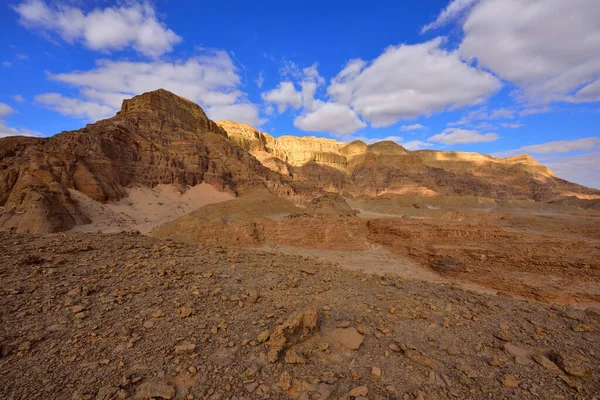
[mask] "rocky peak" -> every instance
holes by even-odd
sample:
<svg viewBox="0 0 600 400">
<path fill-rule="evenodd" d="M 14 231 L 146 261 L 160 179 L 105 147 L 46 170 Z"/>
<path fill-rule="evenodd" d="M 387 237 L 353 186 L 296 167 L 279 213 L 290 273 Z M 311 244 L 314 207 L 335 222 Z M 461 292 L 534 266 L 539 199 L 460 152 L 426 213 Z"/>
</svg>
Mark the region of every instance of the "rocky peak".
<svg viewBox="0 0 600 400">
<path fill-rule="evenodd" d="M 205 134 L 209 132 L 227 136 L 226 132 L 220 127 L 209 119 L 201 107 L 189 100 L 163 89 L 157 89 L 157 90 L 145 93 L 123 101 L 121 110 L 117 115 L 121 117 L 130 118 L 134 118 L 140 121 L 149 120 L 160 121 L 164 123 L 172 124 L 186 131 L 195 132 L 199 134 Z"/>
</svg>

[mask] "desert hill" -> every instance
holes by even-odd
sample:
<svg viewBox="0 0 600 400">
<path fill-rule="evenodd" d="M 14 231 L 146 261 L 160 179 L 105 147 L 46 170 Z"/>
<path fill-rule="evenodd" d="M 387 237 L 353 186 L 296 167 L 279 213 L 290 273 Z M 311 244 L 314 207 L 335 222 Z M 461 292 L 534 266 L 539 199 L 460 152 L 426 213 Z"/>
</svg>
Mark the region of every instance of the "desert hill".
<svg viewBox="0 0 600 400">
<path fill-rule="evenodd" d="M 227 121 L 217 121 L 218 125 L 226 131 L 230 139 L 256 157 L 262 164 L 299 182 L 311 182 L 327 191 L 335 191 L 356 197 L 378 196 L 387 193 L 409 195 L 465 195 L 501 199 L 550 201 L 570 196 L 585 198 L 589 196 L 600 198 L 600 191 L 568 182 L 557 177 L 550 170 L 527 155 L 521 155 L 505 158 L 496 158 L 478 153 L 426 150 L 410 151 L 392 141 L 383 141 L 369 145 L 359 140 L 347 143 L 325 138 L 285 136 L 275 138 L 248 125 Z"/>
<path fill-rule="evenodd" d="M 600 198 L 600 191 L 564 181 L 526 155 L 500 159 L 481 154 L 437 151 L 409 151 L 394 142 L 381 142 L 369 145 L 359 141 L 345 143 L 330 139 L 286 136 L 275 138 L 250 126 L 229 121 L 212 122 L 199 105 L 160 88 L 124 101 L 120 112 L 115 116 L 74 131 L 64 132 L 48 138 L 11 137 L 0 140 L 0 228 L 26 232 L 58 232 L 88 223 L 94 218 L 86 211 L 95 207 L 81 205 L 82 201 L 113 202 L 126 198 L 134 187 L 153 188 L 159 185 L 175 185 L 180 192 L 202 183 L 211 184 L 219 190 L 242 195 L 262 190 L 307 202 L 326 191 L 357 198 L 365 198 L 383 195 L 454 196 L 474 196 L 504 200 L 558 201 L 572 197 L 586 199 Z"/>
<path fill-rule="evenodd" d="M 120 112 L 114 117 L 96 122 L 76 131 L 65 132 L 43 139 L 12 137 L 0 140 L 0 228 L 13 228 L 20 232 L 53 232 L 66 230 L 89 221 L 67 189 L 74 189 L 93 200 L 100 202 L 115 201 L 127 196 L 126 188 L 137 185 L 152 187 L 161 184 L 173 184 L 184 190 L 186 186 L 194 186 L 203 182 L 211 184 L 224 191 L 240 194 L 257 189 L 268 189 L 287 193 L 292 191 L 285 178 L 261 165 L 255 158 L 228 140 L 225 131 L 209 119 L 198 105 L 164 90 L 157 90 L 124 101 Z"/>
</svg>

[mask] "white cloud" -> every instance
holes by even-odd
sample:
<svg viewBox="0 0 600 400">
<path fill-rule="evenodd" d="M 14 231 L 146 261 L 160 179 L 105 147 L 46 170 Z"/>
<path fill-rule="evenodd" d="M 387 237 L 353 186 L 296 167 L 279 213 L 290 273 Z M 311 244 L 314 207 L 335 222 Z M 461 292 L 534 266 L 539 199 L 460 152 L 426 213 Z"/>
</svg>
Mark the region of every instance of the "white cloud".
<svg viewBox="0 0 600 400">
<path fill-rule="evenodd" d="M 11 136 L 41 136 L 41 133 L 27 129 L 19 128 L 8 127 L 5 123 L 5 118 L 8 116 L 16 113 L 16 110 L 4 103 L 0 103 L 0 138 Z"/>
<path fill-rule="evenodd" d="M 429 143 L 417 140 L 413 140 L 415 141 L 412 141 L 401 143 L 402 146 L 411 151 L 429 148 L 433 146 L 431 143 Z"/>
<path fill-rule="evenodd" d="M 524 124 L 518 123 L 501 123 L 501 126 L 505 128 L 507 128 L 514 129 L 519 128 L 524 126 Z"/>
<path fill-rule="evenodd" d="M 16 113 L 16 112 L 13 108 L 8 105 L 4 103 L 0 103 L 0 119 L 4 119 L 7 116 Z"/>
<path fill-rule="evenodd" d="M 258 88 L 262 88 L 264 82 L 264 78 L 263 71 L 261 70 L 258 75 L 257 80 L 256 78 L 256 83 Z"/>
<path fill-rule="evenodd" d="M 88 118 L 95 121 L 96 120 L 106 118 L 114 115 L 116 111 L 113 107 L 83 100 L 76 98 L 65 97 L 58 93 L 44 93 L 34 97 L 35 101 L 52 109 L 63 115 L 72 116 L 80 118 Z"/>
<path fill-rule="evenodd" d="M 449 52 L 442 49 L 443 38 L 437 38 L 428 42 L 412 45 L 389 46 L 377 59 L 368 64 L 361 60 L 351 60 L 332 82 L 328 89 L 328 93 L 336 102 L 348 105 L 375 127 L 389 126 L 401 119 L 408 119 L 443 111 L 447 109 L 451 110 L 484 102 L 487 98 L 500 89 L 502 83 L 492 75 L 463 63 L 456 52 Z"/>
<path fill-rule="evenodd" d="M 538 160 L 552 170 L 556 176 L 569 181 L 600 189 L 600 163 L 597 161 L 600 160 L 600 151 L 590 153 L 572 156 L 553 156 L 541 158 Z"/>
<path fill-rule="evenodd" d="M 496 141 L 499 137 L 497 134 L 491 133 L 482 134 L 476 131 L 457 128 L 447 128 L 442 133 L 429 137 L 428 140 L 433 142 L 437 142 L 449 145 L 488 142 Z"/>
<path fill-rule="evenodd" d="M 540 114 L 547 113 L 551 111 L 550 107 L 546 106 L 542 107 L 527 108 L 519 112 L 519 116 L 524 116 Z"/>
<path fill-rule="evenodd" d="M 331 102 L 324 102 L 316 100 L 314 104 L 314 110 L 307 113 L 307 114 L 296 117 L 293 125 L 305 131 L 320 132 L 328 132 L 340 135 L 347 135 L 353 133 L 366 126 L 351 108 L 345 105 Z"/>
<path fill-rule="evenodd" d="M 422 28 L 421 33 L 425 33 L 430 30 L 439 28 L 449 23 L 457 18 L 476 3 L 476 2 L 480 0 L 452 0 L 450 4 L 441 12 L 434 22 L 427 25 Z"/>
<path fill-rule="evenodd" d="M 416 130 L 427 129 L 427 127 L 420 124 L 414 124 L 410 125 L 402 125 L 399 129 L 400 131 L 405 132 L 412 131 Z"/>
<path fill-rule="evenodd" d="M 596 0 L 481 0 L 471 9 L 463 25 L 464 37 L 458 49 L 462 56 L 468 59 L 476 58 L 478 63 L 492 70 L 501 77 L 514 83 L 521 88 L 523 98 L 533 103 L 544 103 L 563 100 L 583 86 L 597 79 L 600 71 L 600 2 Z M 573 97 L 579 101 L 597 101 L 595 88 L 589 88 Z"/>
<path fill-rule="evenodd" d="M 600 102 L 600 78 L 579 90 L 575 95 L 568 98 L 569 101 L 577 103 L 586 102 Z"/>
<path fill-rule="evenodd" d="M 13 100 L 19 103 L 23 102 L 24 101 L 24 97 L 21 95 L 17 94 L 17 95 L 12 96 Z"/>
<path fill-rule="evenodd" d="M 294 83 L 289 81 L 284 81 L 279 84 L 278 87 L 270 91 L 262 93 L 263 100 L 267 103 L 276 104 L 279 113 L 283 113 L 289 106 L 295 109 L 299 109 L 302 105 L 302 93 L 296 90 Z"/>
<path fill-rule="evenodd" d="M 21 16 L 19 22 L 27 28 L 38 29 L 46 33 L 55 33 L 68 43 L 80 42 L 89 49 L 100 51 L 121 50 L 130 47 L 142 54 L 152 57 L 157 57 L 172 50 L 173 46 L 181 41 L 180 37 L 158 20 L 154 8 L 147 2 L 128 1 L 119 6 L 96 9 L 87 13 L 76 7 L 65 5 L 51 7 L 41 0 L 27 0 L 15 6 L 14 10 Z"/>
<path fill-rule="evenodd" d="M 2 66 L 6 68 L 10 68 L 12 65 L 12 63 L 7 61 L 3 61 L 5 62 L 2 62 Z"/>
<path fill-rule="evenodd" d="M 515 110 L 511 109 L 503 108 L 495 109 L 488 112 L 487 107 L 482 107 L 478 109 L 470 112 L 465 115 L 463 115 L 459 121 L 448 123 L 448 126 L 453 126 L 466 125 L 470 124 L 475 121 L 490 120 L 506 119 L 510 119 L 514 118 Z"/>
<path fill-rule="evenodd" d="M 517 149 L 500 152 L 496 153 L 495 156 L 500 157 L 506 157 L 518 154 L 528 153 L 541 154 L 553 154 L 568 153 L 576 151 L 587 151 L 600 150 L 600 137 L 589 137 L 573 140 L 564 140 L 548 142 L 540 144 L 524 146 Z"/>
<path fill-rule="evenodd" d="M 50 79 L 68 84 L 78 88 L 80 97 L 77 101 L 54 94 L 37 96 L 38 100 L 62 113 L 78 117 L 86 117 L 91 120 L 112 115 L 119 110 L 122 100 L 146 92 L 163 88 L 197 103 L 203 108 L 211 119 L 228 119 L 259 126 L 265 121 L 260 118 L 258 106 L 248 101 L 245 93 L 240 90 L 241 79 L 230 56 L 225 51 L 211 51 L 196 57 L 170 62 L 163 61 L 145 62 L 117 61 L 100 60 L 95 68 L 90 70 L 48 75 Z M 64 106 L 69 104 L 74 107 Z"/>
</svg>

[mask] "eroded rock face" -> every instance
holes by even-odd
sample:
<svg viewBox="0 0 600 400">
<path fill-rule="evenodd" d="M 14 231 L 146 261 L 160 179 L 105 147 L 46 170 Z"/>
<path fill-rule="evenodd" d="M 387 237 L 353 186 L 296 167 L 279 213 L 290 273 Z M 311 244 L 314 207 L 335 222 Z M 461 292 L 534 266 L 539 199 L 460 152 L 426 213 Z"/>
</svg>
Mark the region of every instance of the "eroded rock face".
<svg viewBox="0 0 600 400">
<path fill-rule="evenodd" d="M 410 151 L 392 141 L 383 141 L 369 145 L 359 140 L 348 143 L 322 138 L 285 136 L 274 138 L 249 126 L 229 121 L 219 121 L 219 125 L 226 131 L 230 139 L 251 153 L 267 167 L 281 174 L 292 177 L 295 182 L 311 185 L 320 189 L 355 196 L 378 196 L 383 194 L 458 195 L 478 196 L 506 200 L 523 200 L 552 201 L 572 196 L 588 199 L 600 198 L 600 191 L 568 182 L 556 177 L 549 169 L 533 160 L 530 155 L 521 155 L 505 158 L 494 158 L 488 155 L 476 153 L 428 150 Z"/>
<path fill-rule="evenodd" d="M 0 139 L 0 228 L 21 232 L 59 232 L 89 221 L 71 197 L 67 189 L 75 189 L 97 201 L 117 200 L 127 195 L 124 188 L 136 185 L 153 187 L 158 184 L 175 184 L 183 188 L 205 182 L 215 185 L 222 190 L 242 193 L 260 187 L 289 194 L 294 190 L 282 180 L 282 176 L 266 168 L 248 153 L 228 140 L 225 131 L 208 118 L 198 105 L 164 90 L 157 90 L 126 100 L 117 116 L 89 125 L 80 130 L 62 133 L 46 139 L 16 137 Z"/>
</svg>

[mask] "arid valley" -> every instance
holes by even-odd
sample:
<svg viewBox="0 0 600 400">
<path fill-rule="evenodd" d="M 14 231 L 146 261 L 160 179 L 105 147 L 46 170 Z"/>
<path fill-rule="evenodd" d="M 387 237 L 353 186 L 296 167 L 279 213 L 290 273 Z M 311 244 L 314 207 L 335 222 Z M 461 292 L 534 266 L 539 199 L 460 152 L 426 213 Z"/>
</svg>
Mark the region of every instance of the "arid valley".
<svg viewBox="0 0 600 400">
<path fill-rule="evenodd" d="M 305 137 L 273 137 L 250 126 L 229 121 L 210 121 L 199 106 L 166 90 L 157 90 L 126 100 L 117 116 L 47 138 L 8 137 L 0 140 L 0 396 L 6 399 L 375 399 L 599 399 L 600 380 L 600 191 L 565 181 L 527 155 L 499 158 L 479 154 L 428 150 L 410 151 L 391 141 L 371 144 Z"/>
</svg>

